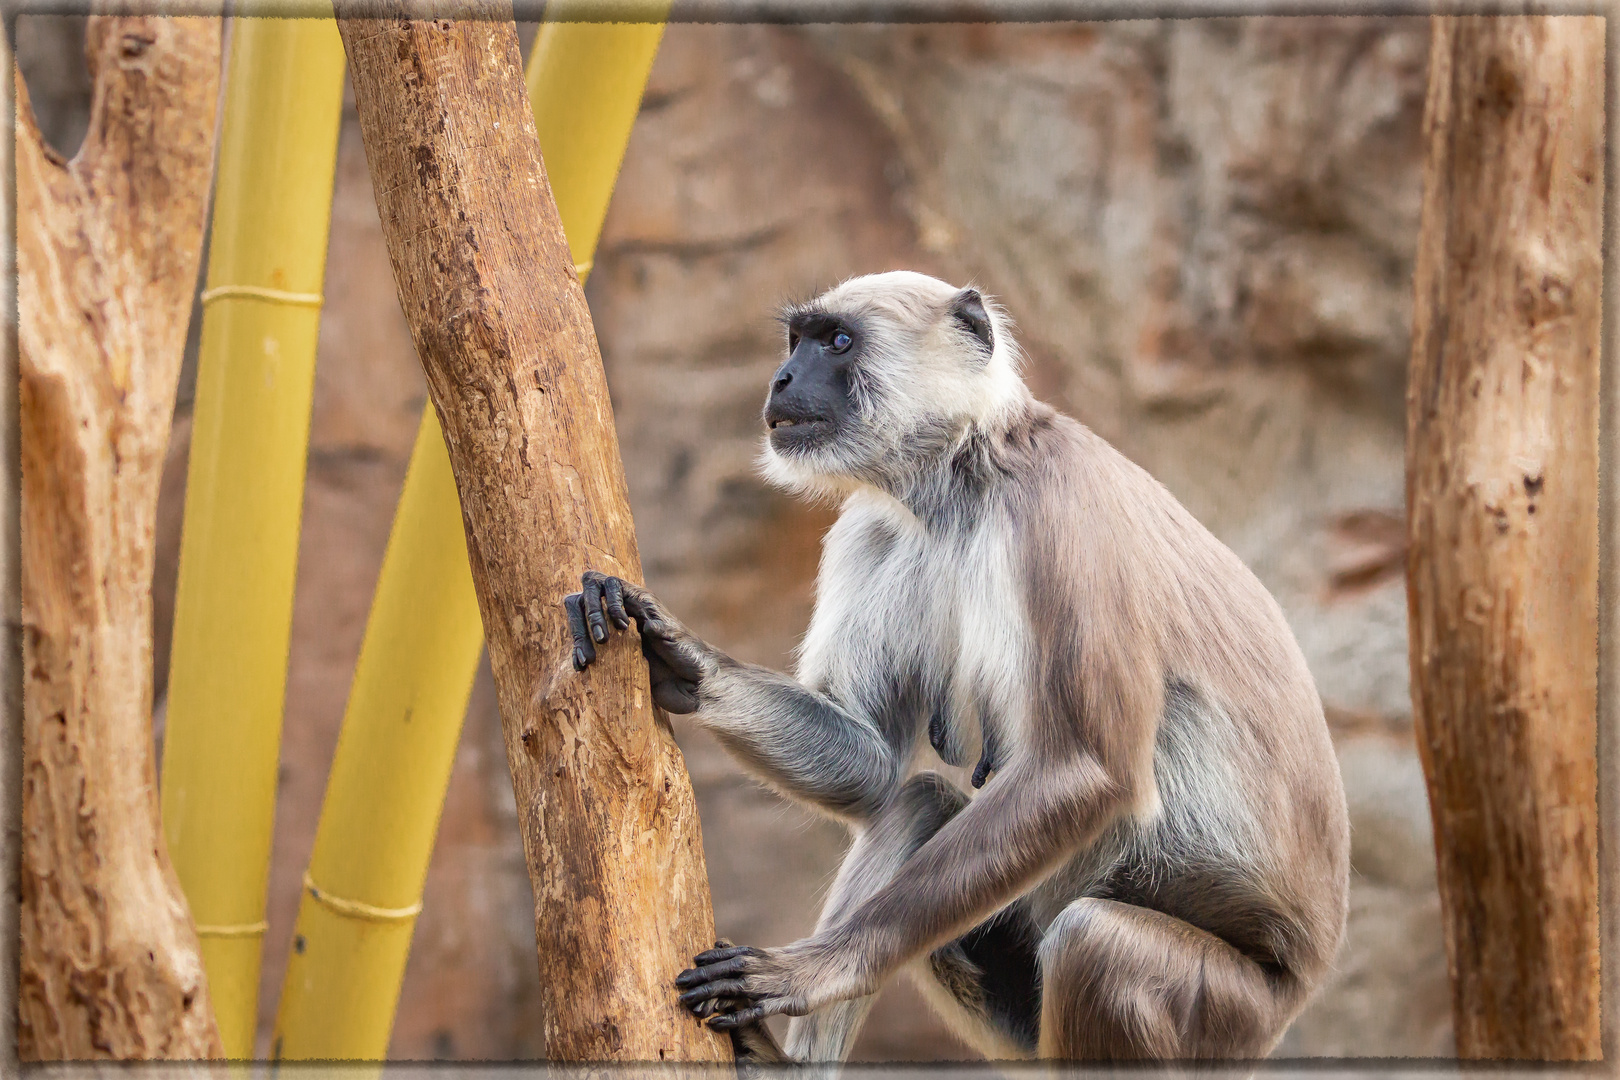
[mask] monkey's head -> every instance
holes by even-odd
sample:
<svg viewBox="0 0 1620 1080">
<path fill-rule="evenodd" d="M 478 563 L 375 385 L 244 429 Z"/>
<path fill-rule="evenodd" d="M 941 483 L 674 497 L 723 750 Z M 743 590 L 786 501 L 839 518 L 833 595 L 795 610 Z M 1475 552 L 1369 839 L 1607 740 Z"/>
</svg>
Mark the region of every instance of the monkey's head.
<svg viewBox="0 0 1620 1080">
<path fill-rule="evenodd" d="M 763 416 L 768 431 L 762 467 L 770 480 L 800 492 L 833 494 L 862 482 L 888 488 L 916 474 L 932 458 L 949 454 L 972 429 L 990 427 L 1029 399 L 1018 373 L 1018 353 L 1001 310 L 972 287 L 960 288 L 919 273 L 901 271 L 854 278 L 810 301 L 784 310 L 788 356 L 773 375 Z"/>
</svg>

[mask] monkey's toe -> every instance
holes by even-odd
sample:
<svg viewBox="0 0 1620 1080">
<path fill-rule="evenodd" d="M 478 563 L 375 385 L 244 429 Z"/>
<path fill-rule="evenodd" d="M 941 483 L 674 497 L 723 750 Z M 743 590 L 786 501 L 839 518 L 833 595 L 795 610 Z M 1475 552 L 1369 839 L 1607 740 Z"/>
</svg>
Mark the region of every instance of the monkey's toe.
<svg viewBox="0 0 1620 1080">
<path fill-rule="evenodd" d="M 724 941 L 716 943 L 716 948 L 697 954 L 693 960 L 695 968 L 683 973 L 682 977 L 695 973 L 711 965 L 717 965 L 724 961 L 729 961 L 746 956 L 763 956 L 762 951 L 754 947 L 733 945 Z M 734 970 L 739 971 L 743 969 L 740 965 L 725 972 L 729 975 Z M 679 978 L 676 985 L 682 985 Z"/>
<path fill-rule="evenodd" d="M 699 1019 L 706 1019 L 719 1013 L 733 1011 L 747 1003 L 740 999 L 732 998 L 713 998 L 688 1006 L 689 1010 Z"/>
<path fill-rule="evenodd" d="M 734 978 L 718 980 L 704 984 L 679 996 L 680 1003 L 695 1011 L 706 1002 L 717 1002 L 721 1000 L 749 996 L 749 988 L 747 980 Z"/>
<path fill-rule="evenodd" d="M 681 972 L 675 980 L 675 987 L 683 991 L 678 998 L 680 1004 L 701 1018 L 710 1018 L 716 1014 L 733 1012 L 742 1007 L 756 1004 L 760 995 L 758 987 L 750 975 L 757 966 L 756 957 L 763 955 L 761 950 L 745 946 L 727 945 L 698 955 L 694 961 L 698 966 Z"/>
<path fill-rule="evenodd" d="M 772 1012 L 762 1005 L 756 1005 L 745 1009 L 717 1014 L 707 1021 L 708 1025 L 712 1030 L 729 1031 L 762 1022 Z"/>
</svg>

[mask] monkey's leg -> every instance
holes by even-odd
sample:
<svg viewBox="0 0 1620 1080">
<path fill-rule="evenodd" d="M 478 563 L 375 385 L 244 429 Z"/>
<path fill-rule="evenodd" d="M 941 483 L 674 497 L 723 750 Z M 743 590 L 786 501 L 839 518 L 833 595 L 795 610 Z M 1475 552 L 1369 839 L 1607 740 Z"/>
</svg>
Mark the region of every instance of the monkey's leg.
<svg viewBox="0 0 1620 1080">
<path fill-rule="evenodd" d="M 927 771 L 910 779 L 891 802 L 858 834 L 836 877 L 818 922 L 818 932 L 839 922 L 891 879 L 898 868 L 968 802 L 967 797 L 939 775 Z M 873 1000 L 871 995 L 837 1002 L 790 1021 L 785 1048 L 790 1059 L 798 1061 L 843 1061 L 848 1055 Z"/>
<path fill-rule="evenodd" d="M 1039 1053 L 1044 1058 L 1075 1060 L 1255 1058 L 1268 1054 L 1291 1016 L 1299 988 L 1291 976 L 1273 976 L 1217 936 L 1163 913 L 1104 899 L 1082 898 L 1067 906 L 1048 928 L 1040 949 L 1043 991 Z"/>
<path fill-rule="evenodd" d="M 958 1036 L 990 1060 L 1028 1058 L 1037 1051 L 1041 1005 L 1039 948 L 1042 934 L 1029 916 L 1024 902 L 1018 901 L 954 941 L 934 950 L 923 965 L 914 966 L 918 988 Z"/>
<path fill-rule="evenodd" d="M 710 1026 L 722 1031 L 781 1013 L 801 1016 L 833 1004 L 874 994 L 889 975 L 934 949 L 969 932 L 1026 893 L 1070 853 L 1118 815 L 1126 788 L 1111 779 L 1090 754 L 1015 755 L 978 795 L 892 870 L 892 876 L 846 916 L 800 941 L 769 949 L 745 947 L 705 955 L 675 979 L 684 1005 L 697 1011 L 710 999 L 743 1000 L 750 1004 L 710 1018 Z"/>
</svg>

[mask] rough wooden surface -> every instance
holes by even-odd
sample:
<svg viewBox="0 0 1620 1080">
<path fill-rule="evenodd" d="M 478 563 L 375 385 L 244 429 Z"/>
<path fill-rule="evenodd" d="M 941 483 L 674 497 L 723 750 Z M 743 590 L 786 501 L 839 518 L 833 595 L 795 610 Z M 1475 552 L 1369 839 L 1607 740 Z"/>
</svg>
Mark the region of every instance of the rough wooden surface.
<svg viewBox="0 0 1620 1080">
<path fill-rule="evenodd" d="M 0 610 L 3 614 L 3 630 L 0 634 L 0 746 L 7 748 L 0 756 L 0 936 L 12 943 L 19 941 L 17 872 L 20 846 L 21 774 L 22 708 L 22 649 L 19 522 L 20 472 L 17 408 L 18 369 L 14 245 L 8 245 L 0 260 Z M 0 235 L 12 236 L 15 222 L 15 92 L 13 83 L 0 77 Z M 17 1068 L 17 1015 L 14 1009 L 0 1007 L 0 1075 L 15 1075 Z M 16 1002 L 16 965 L 0 964 L 0 1002 Z M 8 35 L 0 35 L 0 71 L 11 69 L 13 61 Z"/>
<path fill-rule="evenodd" d="M 357 8 L 338 8 L 367 156 L 401 300 L 446 438 L 463 508 L 470 559 L 484 621 L 534 897 L 547 1056 L 555 1060 L 725 1060 L 730 1048 L 676 1005 L 673 979 L 714 937 L 695 803 L 666 719 L 655 713 L 635 635 L 616 637 L 586 674 L 574 673 L 562 602 L 588 566 L 640 580 L 641 571 L 609 399 L 592 324 L 545 177 L 508 5 L 486 4 L 471 21 L 342 18 Z"/>
<path fill-rule="evenodd" d="M 90 131 L 78 156 L 65 163 L 39 137 L 20 80 L 16 147 L 20 332 L 21 514 L 25 687 L 18 1043 L 23 1060 L 216 1057 L 221 1050 L 192 923 L 159 828 L 151 727 L 151 582 L 157 493 L 200 256 L 220 71 L 220 25 L 217 19 L 99 18 L 90 20 L 88 49 L 95 89 Z"/>
<path fill-rule="evenodd" d="M 1414 704 L 1434 823 L 1460 1057 L 1589 1059 L 1601 1056 L 1597 887 L 1596 708 L 1598 406 L 1604 122 L 1604 30 L 1601 18 L 1435 18 L 1425 130 L 1428 145 L 1408 401 L 1409 594 Z"/>
</svg>

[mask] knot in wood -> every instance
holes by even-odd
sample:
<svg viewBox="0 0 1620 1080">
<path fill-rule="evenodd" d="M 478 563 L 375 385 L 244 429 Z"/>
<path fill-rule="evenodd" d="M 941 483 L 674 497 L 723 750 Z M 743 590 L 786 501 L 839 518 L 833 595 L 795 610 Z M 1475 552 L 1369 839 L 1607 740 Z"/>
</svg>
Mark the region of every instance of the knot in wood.
<svg viewBox="0 0 1620 1080">
<path fill-rule="evenodd" d="M 1574 309 L 1574 286 L 1566 258 L 1542 237 L 1526 237 L 1517 247 L 1514 272 L 1515 308 L 1520 317 L 1533 327 L 1537 324 L 1568 316 Z"/>
<path fill-rule="evenodd" d="M 1487 59 L 1482 82 L 1480 104 L 1499 118 L 1504 118 L 1518 106 L 1523 96 L 1522 80 L 1512 67 L 1499 56 L 1493 55 Z"/>
</svg>

